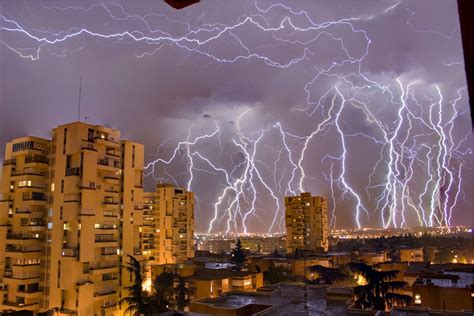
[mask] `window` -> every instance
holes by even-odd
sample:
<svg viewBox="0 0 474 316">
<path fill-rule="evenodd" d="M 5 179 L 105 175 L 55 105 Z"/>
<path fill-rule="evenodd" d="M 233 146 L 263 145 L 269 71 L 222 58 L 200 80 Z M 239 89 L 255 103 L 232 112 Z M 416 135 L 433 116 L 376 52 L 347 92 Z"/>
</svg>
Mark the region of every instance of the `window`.
<svg viewBox="0 0 474 316">
<path fill-rule="evenodd" d="M 24 142 L 13 144 L 13 152 L 15 152 L 29 149 L 33 149 L 34 147 L 34 142 L 32 141 L 26 141 Z"/>
<path fill-rule="evenodd" d="M 25 180 L 23 181 L 19 181 L 18 186 L 19 188 L 26 187 L 31 187 L 32 185 L 32 184 L 31 180 Z"/>
<path fill-rule="evenodd" d="M 64 128 L 64 132 L 63 147 L 63 154 L 67 153 L 66 152 L 66 148 L 67 136 L 67 128 Z"/>
<path fill-rule="evenodd" d="M 136 167 L 135 166 L 135 145 L 133 145 L 132 148 L 132 168 Z"/>
</svg>

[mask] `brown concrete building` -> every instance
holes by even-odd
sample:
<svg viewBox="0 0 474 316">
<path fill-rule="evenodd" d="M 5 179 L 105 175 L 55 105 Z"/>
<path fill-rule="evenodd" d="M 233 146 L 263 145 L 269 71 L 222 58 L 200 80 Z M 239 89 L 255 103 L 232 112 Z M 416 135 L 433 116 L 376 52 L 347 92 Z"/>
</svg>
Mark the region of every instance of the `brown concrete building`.
<svg viewBox="0 0 474 316">
<path fill-rule="evenodd" d="M 398 250 L 400 260 L 398 261 L 403 262 L 423 262 L 424 260 L 424 255 L 423 248 L 419 247 L 421 248 L 399 248 Z"/>
<path fill-rule="evenodd" d="M 259 272 L 241 271 L 234 271 L 227 269 L 202 269 L 194 271 L 196 272 L 191 276 L 186 277 L 187 288 L 188 288 L 190 292 L 189 297 L 192 301 L 204 298 L 212 298 L 220 296 L 225 293 L 233 291 L 248 292 L 253 292 L 263 286 L 263 273 Z"/>
<path fill-rule="evenodd" d="M 128 260 L 126 254 L 135 255 L 140 259 L 143 199 L 143 145 L 129 141 L 120 141 L 120 131 L 109 128 L 77 122 L 56 127 L 52 133 L 52 141 L 31 137 L 16 139 L 7 144 L 0 191 L 2 195 L 0 206 L 0 239 L 1 243 L 0 258 L 1 281 L 5 296 L 0 309 L 27 309 L 35 312 L 58 308 L 64 313 L 74 313 L 78 315 L 111 315 L 117 313 L 117 302 L 132 278 L 119 267 Z"/>
<path fill-rule="evenodd" d="M 289 196 L 285 197 L 285 204 L 286 208 L 285 215 L 286 229 L 287 233 L 286 240 L 286 250 L 288 254 L 294 253 L 297 249 L 301 250 L 318 251 L 327 251 L 329 247 L 328 236 L 329 232 L 328 223 L 327 202 L 325 197 L 317 196 L 312 196 L 311 193 L 303 193 L 298 196 Z"/>
<path fill-rule="evenodd" d="M 173 264 L 185 262 L 187 260 L 194 257 L 194 193 L 170 184 L 158 184 L 154 193 L 144 193 L 147 198 L 146 209 L 148 214 L 145 218 L 147 225 L 147 237 L 150 243 L 154 240 L 154 249 L 149 248 L 147 252 L 150 260 L 150 265 Z"/>
</svg>

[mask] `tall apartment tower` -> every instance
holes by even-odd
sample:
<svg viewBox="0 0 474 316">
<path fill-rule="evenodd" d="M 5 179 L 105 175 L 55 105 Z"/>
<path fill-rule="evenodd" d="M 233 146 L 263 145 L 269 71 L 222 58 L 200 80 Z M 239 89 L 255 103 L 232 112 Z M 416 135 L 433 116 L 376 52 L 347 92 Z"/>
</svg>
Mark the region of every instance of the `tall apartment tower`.
<svg viewBox="0 0 474 316">
<path fill-rule="evenodd" d="M 328 227 L 327 202 L 325 197 L 319 196 L 312 196 L 311 193 L 303 193 L 298 196 L 289 196 L 285 197 L 286 214 L 285 214 L 287 234 L 286 239 L 286 245 L 287 253 L 293 253 L 298 249 L 312 251 L 327 251 L 329 246 L 328 241 Z"/>
<path fill-rule="evenodd" d="M 48 154 L 50 150 L 50 140 L 33 137 L 23 137 L 7 143 L 5 157 L 3 162 L 2 177 L 0 184 L 0 278 L 0 310 L 23 310 L 37 311 L 43 294 L 40 284 L 43 263 L 42 258 L 42 249 L 45 240 L 46 220 L 48 209 L 48 204 L 46 192 L 49 187 L 47 175 L 48 171 Z"/>
<path fill-rule="evenodd" d="M 183 262 L 194 257 L 194 193 L 170 184 L 157 184 L 156 191 L 152 194 L 146 194 L 150 203 L 155 203 L 153 207 L 155 220 L 153 228 L 155 233 L 153 237 L 155 248 L 149 250 L 151 253 L 150 264 L 173 264 Z M 147 222 L 151 217 L 145 216 Z"/>
<path fill-rule="evenodd" d="M 120 141 L 120 132 L 113 129 L 76 122 L 54 128 L 51 141 L 29 138 L 17 139 L 7 145 L 1 193 L 11 201 L 0 203 L 0 222 L 8 226 L 0 228 L 0 239 L 30 231 L 37 232 L 38 240 L 23 239 L 5 242 L 5 251 L 0 250 L 0 267 L 6 271 L 4 275 L 13 274 L 14 284 L 4 277 L 2 282 L 8 285 L 6 301 L 0 307 L 0 311 L 14 305 L 19 309 L 43 311 L 59 307 L 64 313 L 74 313 L 78 315 L 117 315 L 117 304 L 121 295 L 126 295 L 124 287 L 130 284 L 132 278 L 119 266 L 128 261 L 127 255 L 141 256 L 141 241 L 143 198 L 143 145 L 127 141 Z M 29 270 L 15 276 L 14 259 L 22 259 Z M 38 256 L 35 243 L 40 244 L 40 269 L 34 265 Z M 28 213 L 29 221 L 21 220 L 22 212 Z M 9 249 L 23 249 L 11 257 Z M 39 153 L 36 148 L 41 145 L 47 148 Z M 26 280 L 24 286 L 17 286 L 19 280 Z M 40 161 L 26 165 L 26 161 Z M 37 294 L 29 293 L 37 289 Z"/>
</svg>

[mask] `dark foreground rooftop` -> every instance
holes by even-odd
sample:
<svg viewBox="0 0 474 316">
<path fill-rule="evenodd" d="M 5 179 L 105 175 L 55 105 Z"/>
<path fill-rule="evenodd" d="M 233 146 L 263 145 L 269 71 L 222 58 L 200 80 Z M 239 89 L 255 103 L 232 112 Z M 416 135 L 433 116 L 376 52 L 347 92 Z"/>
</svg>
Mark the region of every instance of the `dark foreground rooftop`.
<svg viewBox="0 0 474 316">
<path fill-rule="evenodd" d="M 345 302 L 333 303 L 329 303 L 326 299 L 326 288 L 313 286 L 308 286 L 307 291 L 308 295 L 307 302 L 307 308 L 305 311 L 305 288 L 303 285 L 291 284 L 279 284 L 272 288 L 254 293 L 239 293 L 235 292 L 227 294 L 217 298 L 213 298 L 203 299 L 193 303 L 191 310 L 202 312 L 207 309 L 210 314 L 215 313 L 217 309 L 224 309 L 245 310 L 252 311 L 251 315 L 282 315 L 286 316 L 293 315 L 346 315 Z"/>
</svg>

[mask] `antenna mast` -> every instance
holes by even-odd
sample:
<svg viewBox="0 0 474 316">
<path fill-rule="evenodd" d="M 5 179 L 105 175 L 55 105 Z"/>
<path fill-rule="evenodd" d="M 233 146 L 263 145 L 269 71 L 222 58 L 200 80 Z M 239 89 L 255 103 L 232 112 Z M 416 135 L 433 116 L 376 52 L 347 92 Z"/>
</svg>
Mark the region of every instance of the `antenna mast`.
<svg viewBox="0 0 474 316">
<path fill-rule="evenodd" d="M 80 121 L 81 106 L 81 102 L 82 86 L 82 76 L 80 76 L 79 94 L 78 99 L 78 116 L 77 120 Z"/>
</svg>

